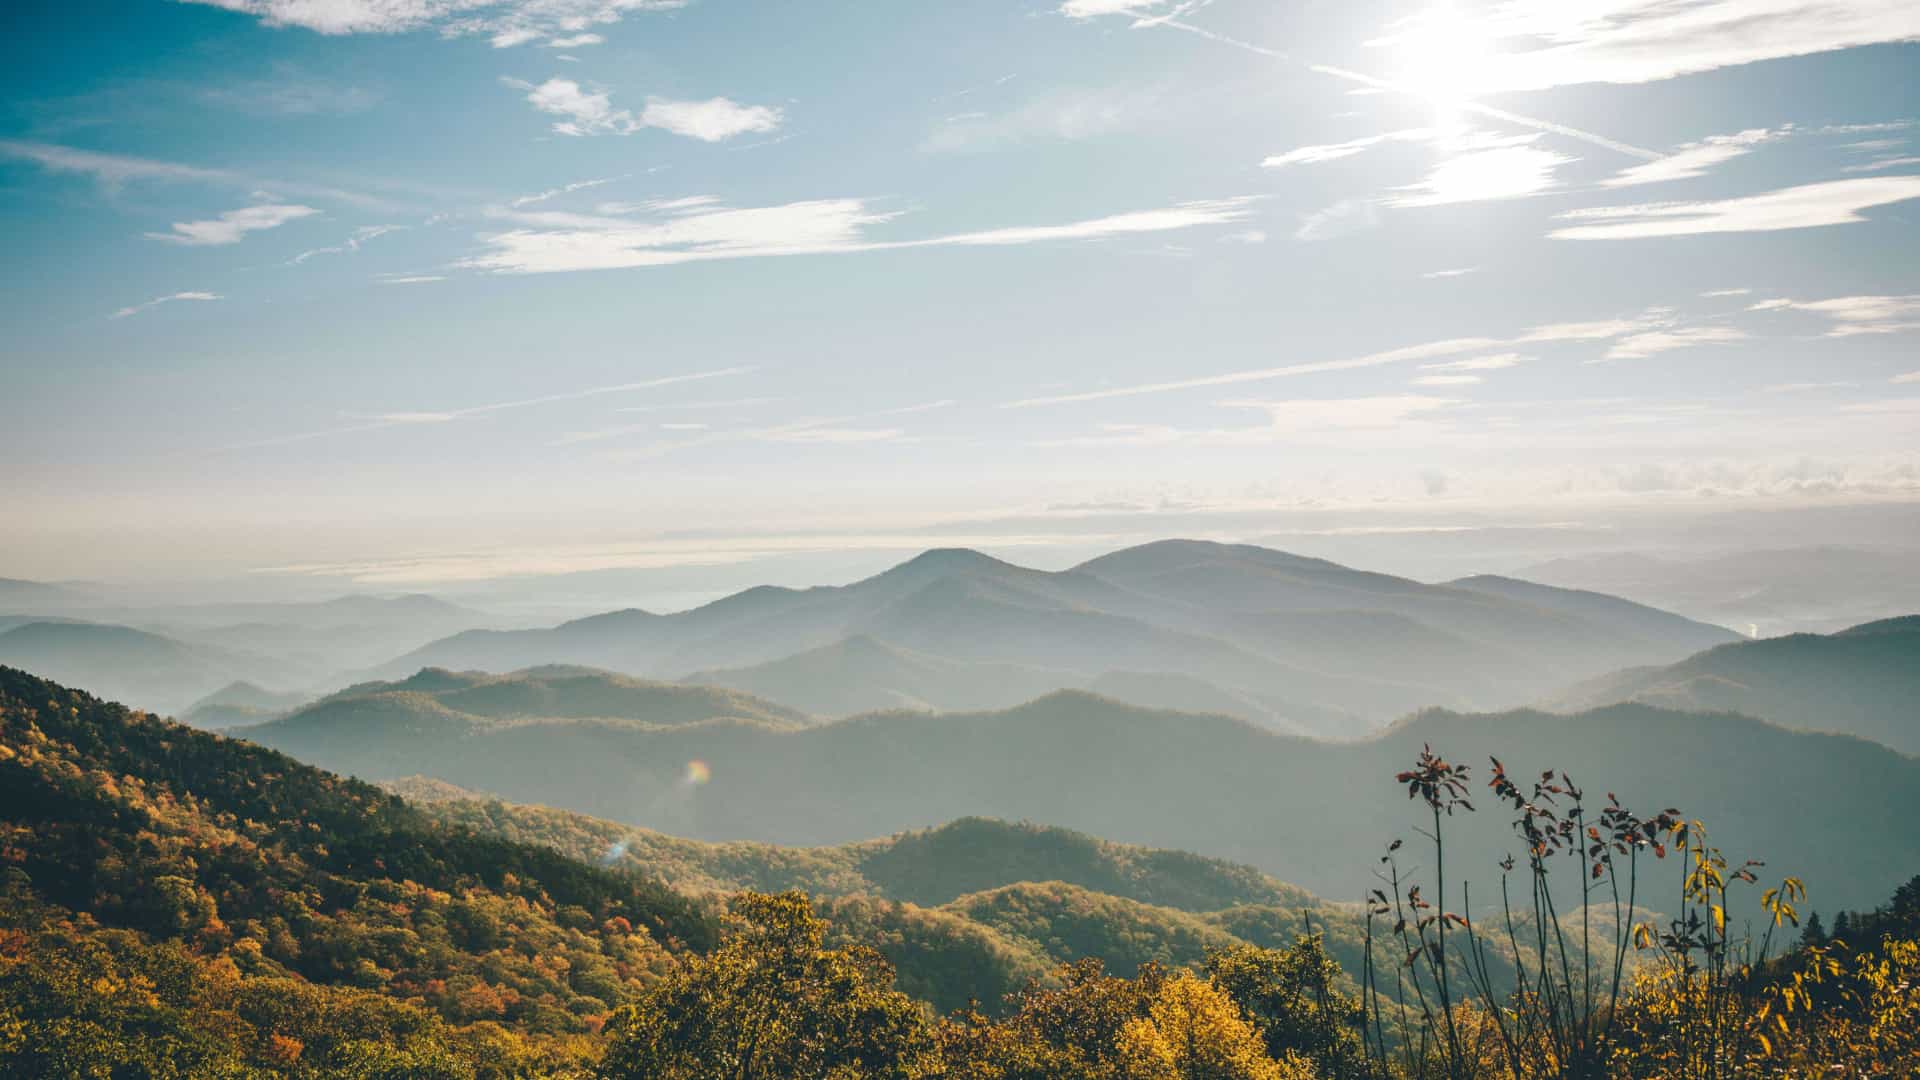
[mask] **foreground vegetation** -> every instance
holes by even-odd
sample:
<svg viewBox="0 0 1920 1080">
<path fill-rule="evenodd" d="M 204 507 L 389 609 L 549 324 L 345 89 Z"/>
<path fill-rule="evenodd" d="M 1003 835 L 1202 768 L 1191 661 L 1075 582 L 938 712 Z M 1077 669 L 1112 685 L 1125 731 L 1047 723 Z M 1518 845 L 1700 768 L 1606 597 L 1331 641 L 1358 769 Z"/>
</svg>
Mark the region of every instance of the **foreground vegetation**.
<svg viewBox="0 0 1920 1080">
<path fill-rule="evenodd" d="M 788 854 L 792 874 L 865 892 L 740 891 L 723 906 L 613 866 L 567 857 L 605 842 L 591 823 L 474 802 L 437 814 L 257 747 L 186 729 L 0 668 L 0 1074 L 11 1077 L 864 1078 L 1191 1080 L 1908 1076 L 1920 1059 L 1920 877 L 1879 909 L 1796 930 L 1805 899 L 1797 880 L 1762 890 L 1759 865 L 1723 859 L 1698 824 L 1668 808 L 1643 817 L 1553 771 L 1521 782 L 1496 762 L 1485 777 L 1430 752 L 1399 775 L 1422 829 L 1379 861 L 1382 883 L 1365 911 L 1318 905 L 1255 873 L 1033 828 L 978 821 L 853 848 Z M 1449 868 L 1450 829 L 1475 814 L 1474 798 L 1505 809 L 1516 830 L 1503 893 L 1492 901 L 1466 891 L 1477 868 Z M 1083 881 L 993 881 L 975 854 L 1035 844 L 1021 874 L 1049 865 Z M 776 849 L 728 855 L 774 884 Z M 684 849 L 681 870 L 717 878 L 711 852 Z M 512 839 L 501 822 L 551 835 Z"/>
</svg>

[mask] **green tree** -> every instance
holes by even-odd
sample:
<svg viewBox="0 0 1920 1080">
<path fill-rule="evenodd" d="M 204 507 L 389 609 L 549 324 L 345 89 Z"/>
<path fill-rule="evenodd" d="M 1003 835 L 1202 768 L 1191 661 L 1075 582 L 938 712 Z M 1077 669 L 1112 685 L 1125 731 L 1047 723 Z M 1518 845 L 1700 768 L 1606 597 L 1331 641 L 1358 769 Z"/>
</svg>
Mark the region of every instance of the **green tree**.
<svg viewBox="0 0 1920 1080">
<path fill-rule="evenodd" d="M 1320 934 L 1306 934 L 1288 949 L 1265 949 L 1248 946 L 1209 951 L 1204 966 L 1204 975 L 1248 1016 L 1264 1040 L 1268 1053 L 1278 1060 L 1297 1053 L 1313 1061 L 1322 1075 L 1334 1079 L 1363 1076 L 1367 1067 L 1360 1033 L 1364 1015 L 1360 1002 L 1335 988 L 1341 969 L 1325 950 Z"/>
<path fill-rule="evenodd" d="M 707 956 L 688 959 L 634 1005 L 617 1010 L 608 1025 L 612 1040 L 599 1075 L 614 1080 L 806 1080 L 828 1078 L 906 1080 L 935 1073 L 935 1042 L 926 1015 L 906 996 L 892 989 L 892 971 L 880 954 L 866 948 L 824 949 L 824 928 L 803 893 L 789 892 L 776 895 L 744 893 L 732 905 L 739 924 L 737 935 Z"/>
</svg>

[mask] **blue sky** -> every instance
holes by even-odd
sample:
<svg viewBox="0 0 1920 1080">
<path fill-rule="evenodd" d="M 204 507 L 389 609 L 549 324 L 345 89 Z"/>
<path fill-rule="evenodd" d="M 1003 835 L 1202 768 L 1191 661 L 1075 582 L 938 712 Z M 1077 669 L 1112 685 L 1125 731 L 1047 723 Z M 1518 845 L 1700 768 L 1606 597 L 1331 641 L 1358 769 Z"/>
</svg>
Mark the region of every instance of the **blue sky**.
<svg viewBox="0 0 1920 1080">
<path fill-rule="evenodd" d="M 849 547 L 883 557 L 933 540 L 1011 549 L 1195 532 L 1255 536 L 1280 517 L 1402 530 L 1450 520 L 1602 523 L 1632 512 L 1910 503 L 1920 491 L 1920 14 L 1912 3 L 1785 0 L 1279 4 L 1226 0 L 804 5 L 606 0 L 124 0 L 10 5 L 0 118 L 6 392 L 0 395 L 0 574 L 40 578 L 223 575 L 384 588 L 437 587 L 509 576 L 730 563 Z"/>
</svg>

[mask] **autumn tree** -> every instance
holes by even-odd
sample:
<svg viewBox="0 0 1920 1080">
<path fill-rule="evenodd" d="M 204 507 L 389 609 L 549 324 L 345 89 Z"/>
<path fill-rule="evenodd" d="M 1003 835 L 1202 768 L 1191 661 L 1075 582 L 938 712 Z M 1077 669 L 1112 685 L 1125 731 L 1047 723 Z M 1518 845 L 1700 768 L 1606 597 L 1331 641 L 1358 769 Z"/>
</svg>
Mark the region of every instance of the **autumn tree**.
<svg viewBox="0 0 1920 1080">
<path fill-rule="evenodd" d="M 746 893 L 735 899 L 736 936 L 707 956 L 688 958 L 637 1003 L 617 1011 L 607 1026 L 612 1038 L 599 1074 L 609 1080 L 786 1080 L 833 1077 L 899 1080 L 935 1074 L 934 1041 L 926 1016 L 913 1001 L 892 988 L 892 971 L 882 956 L 867 948 L 824 949 L 824 928 L 803 893 L 789 892 L 776 895 Z"/>
</svg>

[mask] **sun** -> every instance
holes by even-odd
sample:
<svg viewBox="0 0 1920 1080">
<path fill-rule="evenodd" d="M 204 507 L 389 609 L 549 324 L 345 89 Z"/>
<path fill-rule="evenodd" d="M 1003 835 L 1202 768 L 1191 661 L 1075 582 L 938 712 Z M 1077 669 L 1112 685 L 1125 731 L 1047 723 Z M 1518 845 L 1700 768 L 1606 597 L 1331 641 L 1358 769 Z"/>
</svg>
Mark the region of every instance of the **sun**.
<svg viewBox="0 0 1920 1080">
<path fill-rule="evenodd" d="M 1438 3 L 1404 21 L 1398 31 L 1386 40 L 1395 54 L 1393 82 L 1430 102 L 1444 120 L 1489 85 L 1489 74 L 1500 58 L 1497 39 L 1487 23 L 1450 3 Z"/>
</svg>

